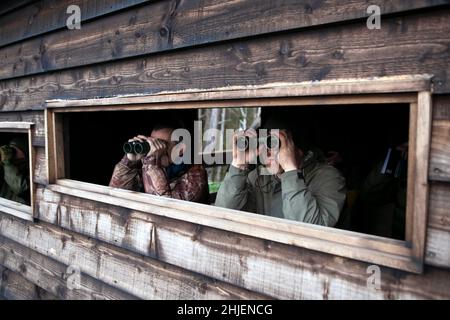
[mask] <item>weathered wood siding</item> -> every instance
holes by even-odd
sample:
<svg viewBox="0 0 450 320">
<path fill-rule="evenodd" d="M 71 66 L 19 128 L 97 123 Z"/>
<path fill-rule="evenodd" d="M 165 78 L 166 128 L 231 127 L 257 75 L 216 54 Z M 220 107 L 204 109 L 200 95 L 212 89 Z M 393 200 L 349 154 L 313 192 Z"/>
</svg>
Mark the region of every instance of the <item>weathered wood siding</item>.
<svg viewBox="0 0 450 320">
<path fill-rule="evenodd" d="M 37 184 L 36 203 L 38 222 L 29 224 L 0 212 L 0 295 L 5 298 L 118 299 L 149 298 L 285 298 L 289 299 L 392 298 L 450 298 L 450 98 L 450 5 L 448 0 L 371 1 L 382 8 L 382 29 L 370 30 L 366 28 L 367 1 L 308 0 L 270 1 L 176 0 L 168 1 L 39 0 L 35 1 L 3 1 L 0 10 L 0 121 L 30 121 L 35 123 L 32 143 L 36 152 L 34 179 Z M 45 129 L 43 108 L 47 99 L 77 99 L 198 88 L 207 88 L 266 83 L 411 74 L 434 74 L 433 121 L 429 175 L 431 183 L 426 252 L 426 267 L 423 275 L 415 275 L 382 267 L 382 288 L 378 291 L 368 290 L 366 285 L 368 264 L 153 215 L 59 194 L 49 189 L 45 155 Z M 68 4 L 78 4 L 82 11 L 81 30 L 68 30 L 65 26 Z M 81 289 L 67 290 L 67 268 L 73 264 L 81 266 Z"/>
</svg>

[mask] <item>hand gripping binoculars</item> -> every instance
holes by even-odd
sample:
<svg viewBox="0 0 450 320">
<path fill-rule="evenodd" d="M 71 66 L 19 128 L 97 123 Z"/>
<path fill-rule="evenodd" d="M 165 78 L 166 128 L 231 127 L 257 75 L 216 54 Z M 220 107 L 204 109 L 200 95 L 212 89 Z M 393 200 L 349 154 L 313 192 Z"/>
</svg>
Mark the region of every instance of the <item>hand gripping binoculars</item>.
<svg viewBox="0 0 450 320">
<path fill-rule="evenodd" d="M 131 153 L 135 154 L 146 155 L 150 150 L 150 145 L 147 140 L 143 142 L 134 140 L 135 141 L 129 141 L 124 143 L 123 147 L 123 151 L 126 153 Z"/>
</svg>

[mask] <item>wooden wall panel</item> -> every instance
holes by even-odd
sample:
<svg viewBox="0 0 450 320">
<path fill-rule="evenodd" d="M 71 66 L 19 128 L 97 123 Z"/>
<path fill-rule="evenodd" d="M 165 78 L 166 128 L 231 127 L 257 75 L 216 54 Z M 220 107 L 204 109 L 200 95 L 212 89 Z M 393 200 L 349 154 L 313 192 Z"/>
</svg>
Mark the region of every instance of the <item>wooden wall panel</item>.
<svg viewBox="0 0 450 320">
<path fill-rule="evenodd" d="M 283 31 L 335 22 L 339 22 L 366 17 L 367 1 L 348 1 L 326 0 L 313 5 L 296 0 L 279 2 L 267 0 L 259 1 L 256 7 L 252 1 L 192 0 L 188 1 L 161 1 L 109 16 L 84 24 L 80 30 L 72 31 L 64 28 L 59 31 L 10 46 L 0 50 L 0 80 L 20 76 L 85 65 L 169 50 L 264 34 L 277 31 Z M 448 0 L 420 1 L 400 1 L 377 0 L 370 3 L 381 6 L 383 15 L 408 10 L 448 4 Z M 66 0 L 42 11 L 32 22 L 53 11 L 52 19 L 65 18 L 65 9 L 69 3 L 85 6 L 85 1 Z M 20 37 L 14 33 L 20 32 L 20 23 L 24 21 L 23 16 L 21 20 L 17 20 L 4 28 L 3 32 L 8 34 L 5 38 L 0 37 L 5 43 L 9 38 Z M 103 11 L 104 0 L 100 2 L 98 11 Z M 40 28 L 34 28 L 32 33 L 38 33 Z"/>
<path fill-rule="evenodd" d="M 7 300 L 53 300 L 58 299 L 54 295 L 42 289 L 26 279 L 19 274 L 8 269 L 3 268 L 0 273 L 1 278 L 0 283 L 0 297 Z"/>
<path fill-rule="evenodd" d="M 11 11 L 13 11 L 22 6 L 38 1 L 39 0 L 2 0 L 2 1 L 0 4 L 0 15 L 4 15 Z"/>
<path fill-rule="evenodd" d="M 450 268 L 450 210 L 449 206 L 450 192 L 450 183 L 440 183 L 436 182 L 432 184 L 430 189 L 428 227 L 427 233 L 426 254 L 425 260 L 428 264 L 443 267 Z"/>
<path fill-rule="evenodd" d="M 382 267 L 383 286 L 381 291 L 368 290 L 366 286 L 368 264 L 313 251 L 263 240 L 154 215 L 146 214 L 123 208 L 106 205 L 101 203 L 55 193 L 47 189 L 39 189 L 37 196 L 39 202 L 37 213 L 39 219 L 61 226 L 66 229 L 98 239 L 183 268 L 257 292 L 263 292 L 271 296 L 284 299 L 350 299 L 354 298 L 367 299 L 435 297 L 442 298 L 450 294 L 450 272 L 427 267 L 424 275 L 417 275 Z M 145 239 L 137 238 L 138 230 L 148 230 L 151 224 L 153 237 Z M 419 289 L 415 288 L 416 283 L 421 282 L 426 280 L 429 284 Z"/>
<path fill-rule="evenodd" d="M 433 125 L 430 156 L 429 178 L 433 180 L 444 181 L 450 182 L 450 95 L 435 95 L 433 98 Z"/>
<path fill-rule="evenodd" d="M 82 272 L 105 283 L 143 299 L 262 299 L 268 297 L 238 287 L 178 268 L 138 254 L 102 243 L 88 237 L 66 231 L 54 226 L 42 223 L 27 223 L 14 217 L 0 213 L 0 234 L 7 238 L 39 253 L 46 255 L 63 264 L 78 266 Z"/>
<path fill-rule="evenodd" d="M 69 276 L 73 275 L 73 270 L 70 270 L 67 265 L 62 264 L 49 257 L 45 256 L 18 244 L 6 238 L 0 236 L 0 260 L 4 266 L 10 270 L 19 274 L 27 280 L 42 288 L 60 299 L 71 300 L 107 300 L 118 299 L 123 300 L 138 299 L 136 297 L 104 283 L 82 273 L 80 275 L 77 287 L 67 286 Z"/>
<path fill-rule="evenodd" d="M 31 122 L 35 124 L 32 130 L 32 142 L 33 146 L 41 147 L 45 147 L 45 126 L 44 111 L 28 111 L 26 112 L 0 112 L 0 122 L 7 121 L 18 121 Z"/>
<path fill-rule="evenodd" d="M 42 108 L 46 99 L 79 99 L 130 94 L 153 93 L 168 90 L 223 87 L 231 85 L 252 85 L 273 82 L 292 82 L 327 79 L 365 77 L 388 75 L 430 73 L 435 75 L 434 84 L 436 92 L 450 92 L 450 84 L 446 80 L 448 71 L 444 66 L 450 65 L 450 54 L 447 50 L 450 40 L 447 36 L 450 32 L 450 9 L 409 15 L 405 17 L 384 18 L 384 27 L 380 30 L 368 30 L 365 23 L 356 23 L 323 29 L 311 29 L 299 32 L 204 47 L 106 64 L 95 65 L 69 70 L 22 78 L 8 80 L 0 82 L 0 109 L 4 111 Z"/>
<path fill-rule="evenodd" d="M 66 13 L 68 5 L 78 5 L 81 10 L 81 23 L 134 5 L 142 3 L 149 0 L 74 0 L 40 0 L 23 7 L 0 17 L 0 46 L 19 41 L 35 36 L 62 28 L 66 28 L 66 23 L 67 19 L 70 15 Z M 26 2 L 16 0 L 12 2 Z M 66 29 L 69 33 L 71 30 Z"/>
</svg>

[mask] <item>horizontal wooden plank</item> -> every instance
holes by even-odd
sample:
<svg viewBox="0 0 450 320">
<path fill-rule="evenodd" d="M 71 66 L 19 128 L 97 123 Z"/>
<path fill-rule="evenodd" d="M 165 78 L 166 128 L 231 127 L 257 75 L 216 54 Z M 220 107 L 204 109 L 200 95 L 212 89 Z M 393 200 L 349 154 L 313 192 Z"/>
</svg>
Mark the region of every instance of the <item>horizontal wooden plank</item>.
<svg viewBox="0 0 450 320">
<path fill-rule="evenodd" d="M 0 123 L 0 130 L 11 129 L 16 130 L 14 129 L 21 130 L 25 130 L 25 132 L 31 128 L 34 124 L 30 122 L 12 121 L 3 121 L 1 122 Z"/>
<path fill-rule="evenodd" d="M 33 123 L 32 132 L 32 146 L 40 146 L 45 147 L 45 124 L 44 113 L 41 111 L 28 111 L 26 112 L 8 112 L 0 113 L 0 123 L 5 122 L 26 122 Z"/>
<path fill-rule="evenodd" d="M 189 202 L 154 196 L 69 180 L 58 180 L 56 185 L 49 186 L 50 190 L 67 195 L 101 202 L 107 205 L 115 205 L 147 213 L 155 214 L 212 227 L 247 235 L 329 253 L 340 256 L 383 265 L 414 272 L 421 272 L 422 265 L 412 260 L 410 248 L 402 241 L 377 237 L 372 235 L 362 234 L 349 231 L 302 223 L 270 217 L 263 217 L 251 213 L 190 203 Z"/>
<path fill-rule="evenodd" d="M 403 75 L 402 76 L 362 78 L 354 79 L 339 79 L 293 83 L 275 83 L 253 86 L 233 86 L 201 90 L 170 91 L 149 95 L 123 96 L 107 98 L 72 100 L 48 100 L 46 104 L 47 108 L 58 108 L 77 107 L 75 111 L 82 111 L 84 107 L 97 107 L 97 111 L 104 110 L 107 106 L 109 110 L 134 109 L 139 108 L 139 105 L 148 104 L 148 108 L 162 109 L 175 108 L 206 108 L 244 106 L 251 104 L 255 106 L 292 105 L 342 104 L 381 103 L 408 103 L 417 102 L 417 91 L 431 91 L 431 75 Z M 342 97 L 338 95 L 359 95 L 352 97 Z M 282 98 L 287 97 L 295 97 L 290 101 Z M 380 94 L 380 96 L 369 97 L 370 94 Z M 249 101 L 235 101 L 240 99 L 249 99 Z M 345 102 L 338 98 L 346 98 Z"/>
<path fill-rule="evenodd" d="M 48 256 L 63 264 L 77 266 L 80 271 L 105 283 L 143 299 L 258 299 L 267 298 L 267 296 L 251 292 L 226 283 L 184 270 L 138 254 L 102 243 L 91 238 L 70 232 L 66 232 L 57 227 L 42 223 L 37 224 L 29 223 L 24 223 L 15 218 L 0 214 L 0 234 L 26 247 Z"/>
<path fill-rule="evenodd" d="M 0 15 L 3 15 L 11 11 L 15 10 L 20 7 L 37 1 L 38 0 L 3 0 L 0 4 Z"/>
<path fill-rule="evenodd" d="M 450 182 L 450 120 L 434 120 L 433 123 L 431 143 L 430 157 L 429 174 L 429 178 L 433 180 L 444 181 Z"/>
<path fill-rule="evenodd" d="M 112 64 L 103 64 L 0 82 L 0 109 L 5 111 L 43 108 L 46 100 L 57 99 L 82 99 L 130 94 L 139 94 L 192 89 L 203 89 L 234 86 L 258 85 L 279 82 L 298 82 L 314 80 L 430 73 L 434 75 L 434 92 L 450 91 L 450 84 L 446 80 L 447 70 L 444 66 L 450 65 L 450 54 L 446 49 L 450 42 L 446 35 L 450 32 L 450 8 L 442 10 L 383 19 L 383 29 L 374 31 L 368 30 L 365 23 L 355 23 L 317 30 L 311 29 L 292 33 L 217 45 L 116 62 Z"/>
<path fill-rule="evenodd" d="M 138 298 L 115 288 L 82 273 L 79 274 L 79 278 L 75 279 L 77 282 L 68 285 L 68 278 L 77 269 L 71 269 L 66 265 L 60 263 L 51 258 L 36 252 L 1 236 L 0 237 L 0 260 L 4 267 L 19 274 L 26 279 L 48 292 L 61 299 L 68 300 L 114 300 L 118 299 L 123 300 L 137 299 Z"/>
<path fill-rule="evenodd" d="M 80 7 L 82 24 L 87 21 L 134 5 L 146 2 L 147 0 L 94 0 L 42 0 L 36 1 L 28 5 L 0 17 L 0 46 L 20 41 L 25 39 L 66 27 L 67 18 L 71 15 L 66 12 L 69 5 L 76 5 Z M 25 2 L 16 0 L 15 2 Z"/>
<path fill-rule="evenodd" d="M 8 269 L 4 269 L 1 273 L 0 288 L 0 297 L 1 297 L 7 300 L 55 300 L 56 298 L 54 295 L 40 288 L 29 281 L 19 274 L 15 272 Z"/>
<path fill-rule="evenodd" d="M 8 47 L 0 51 L 0 79 L 5 79 L 108 61 L 203 44 L 252 36 L 273 32 L 320 25 L 326 23 L 339 22 L 367 17 L 367 1 L 348 1 L 343 3 L 336 0 L 326 0 L 313 6 L 298 0 L 291 0 L 280 2 L 267 0 L 259 1 L 257 7 L 250 1 L 196 0 L 194 1 L 161 1 L 83 24 L 82 28 L 74 32 L 66 29 Z M 377 0 L 370 3 L 379 6 L 383 15 L 410 10 L 449 4 L 448 0 L 419 1 Z M 68 4 L 77 4 L 86 11 L 92 11 L 93 5 L 86 9 L 86 1 L 65 0 L 39 12 L 32 22 L 37 24 L 43 16 L 49 16 L 51 22 L 56 19 L 60 25 L 66 18 L 65 9 Z M 20 38 L 18 34 L 23 27 L 27 12 L 18 20 L 13 20 L 3 31 L 6 37 L 0 33 L 0 45 L 11 39 Z M 39 25 L 31 29 L 27 25 L 26 30 L 33 35 L 41 32 Z M 105 1 L 89 1 L 96 4 L 97 11 L 102 11 Z M 43 24 L 48 28 L 49 22 Z"/>
<path fill-rule="evenodd" d="M 62 226 L 66 229 L 90 236 L 144 255 L 152 256 L 162 261 L 242 287 L 283 299 L 378 299 L 401 298 L 442 298 L 450 295 L 450 272 L 426 267 L 424 275 L 413 275 L 409 273 L 382 267 L 382 290 L 368 290 L 366 286 L 368 264 L 296 247 L 185 222 L 100 203 L 66 195 L 59 195 L 46 189 L 39 189 L 37 196 L 39 202 L 37 215 L 39 219 Z M 145 236 L 151 224 L 154 237 Z M 426 286 L 419 288 L 415 286 L 424 280 Z M 444 283 L 437 280 L 444 279 Z"/>
</svg>

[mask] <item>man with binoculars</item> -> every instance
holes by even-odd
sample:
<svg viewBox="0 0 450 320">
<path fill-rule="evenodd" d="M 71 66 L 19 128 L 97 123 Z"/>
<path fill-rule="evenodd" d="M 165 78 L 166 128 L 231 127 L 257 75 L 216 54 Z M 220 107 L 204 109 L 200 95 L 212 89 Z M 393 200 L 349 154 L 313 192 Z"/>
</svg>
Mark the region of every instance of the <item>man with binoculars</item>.
<svg viewBox="0 0 450 320">
<path fill-rule="evenodd" d="M 308 148 L 306 140 L 303 135 L 294 135 L 295 129 L 286 120 L 272 116 L 262 128 L 270 131 L 270 138 L 261 139 L 254 130 L 248 130 L 244 133 L 236 133 L 233 138 L 233 161 L 218 192 L 215 205 L 223 207 L 309 223 L 332 227 L 337 223 L 346 198 L 345 180 L 338 170 L 328 164 L 321 150 Z M 257 146 L 243 147 L 239 146 L 242 135 L 259 142 Z M 268 146 L 270 140 L 275 141 L 274 136 L 278 138 L 275 148 Z M 250 170 L 250 164 L 256 164 L 256 168 Z M 255 158 L 261 159 L 256 163 Z M 262 139 L 267 142 L 261 143 Z"/>
<path fill-rule="evenodd" d="M 28 205 L 30 201 L 29 184 L 29 166 L 27 150 L 28 152 L 28 143 L 26 138 L 16 137 L 11 140 L 9 144 L 0 147 L 0 197 Z"/>
<path fill-rule="evenodd" d="M 182 142 L 175 142 L 171 140 L 172 133 L 176 127 L 169 125 L 157 125 L 153 129 L 149 137 L 141 135 L 136 136 L 125 143 L 123 147 L 125 154 L 121 161 L 116 165 L 109 186 L 125 189 L 178 199 L 203 203 L 208 203 L 209 194 L 208 191 L 208 184 L 206 171 L 202 165 L 196 164 L 190 165 L 185 163 L 175 164 L 172 160 L 172 155 L 177 152 L 181 157 L 187 146 Z"/>
</svg>

